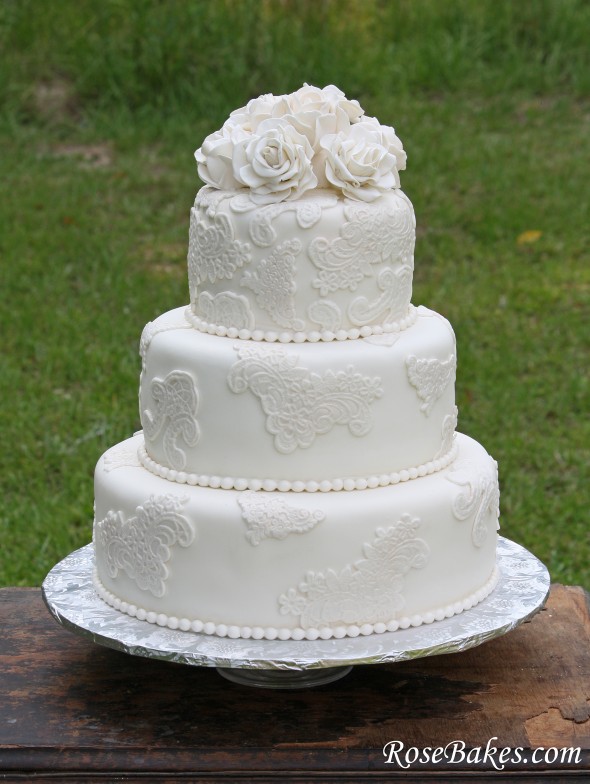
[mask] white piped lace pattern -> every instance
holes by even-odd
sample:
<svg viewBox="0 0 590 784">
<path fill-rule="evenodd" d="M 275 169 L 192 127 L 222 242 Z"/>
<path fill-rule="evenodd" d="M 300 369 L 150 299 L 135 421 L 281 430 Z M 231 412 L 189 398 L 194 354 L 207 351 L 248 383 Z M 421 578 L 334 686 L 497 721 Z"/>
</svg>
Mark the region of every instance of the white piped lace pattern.
<svg viewBox="0 0 590 784">
<path fill-rule="evenodd" d="M 295 275 L 296 271 L 296 258 L 301 250 L 301 243 L 296 238 L 280 244 L 270 255 L 259 263 L 255 270 L 245 272 L 241 280 L 241 284 L 255 293 L 258 305 L 269 314 L 276 324 L 282 327 L 298 331 L 304 329 L 304 322 L 296 317 L 294 296 L 296 291 Z"/>
<path fill-rule="evenodd" d="M 307 313 L 308 319 L 318 325 L 322 331 L 327 331 L 336 332 L 341 328 L 342 320 L 342 315 L 340 307 L 333 300 L 322 299 L 310 303 L 307 309 Z"/>
<path fill-rule="evenodd" d="M 174 630 L 188 631 L 231 638 L 281 640 L 310 640 L 365 636 L 373 633 L 380 634 L 418 626 L 451 617 L 475 606 L 486 598 L 493 590 L 498 582 L 499 572 L 495 566 L 492 574 L 483 586 L 466 598 L 419 615 L 405 616 L 384 622 L 356 624 L 304 629 L 300 627 L 293 628 L 279 627 L 240 626 L 186 618 L 180 618 L 162 613 L 158 613 L 122 600 L 104 587 L 96 571 L 93 577 L 94 586 L 100 598 L 115 609 L 136 618 Z"/>
<path fill-rule="evenodd" d="M 499 489 L 497 469 L 497 463 L 490 457 L 488 470 L 483 472 L 479 463 L 468 460 L 460 460 L 455 463 L 446 478 L 463 489 L 452 502 L 452 512 L 459 521 L 467 520 L 473 515 L 472 538 L 473 545 L 480 548 L 488 537 L 488 521 L 490 514 L 495 521 L 497 530 L 499 515 Z"/>
<path fill-rule="evenodd" d="M 316 237 L 308 246 L 308 255 L 319 271 L 317 278 L 313 281 L 313 286 L 319 290 L 322 297 L 341 289 L 354 291 L 363 278 L 374 275 L 373 264 L 397 262 L 413 268 L 413 254 L 415 238 L 415 220 L 409 200 L 401 195 L 393 212 L 388 209 L 376 209 L 363 204 L 348 204 L 344 210 L 346 221 L 341 227 L 340 236 L 331 242 L 321 237 Z"/>
<path fill-rule="evenodd" d="M 279 597 L 280 614 L 299 616 L 300 627 L 363 625 L 363 618 L 372 617 L 384 622 L 398 616 L 405 606 L 404 589 L 404 575 L 413 568 L 418 569 L 426 566 L 430 553 L 428 545 L 416 535 L 420 525 L 420 520 L 404 513 L 399 521 L 390 527 L 377 529 L 375 539 L 363 546 L 363 557 L 354 563 L 347 565 L 338 572 L 333 569 L 317 572 L 309 571 L 297 588 L 290 588 Z"/>
<path fill-rule="evenodd" d="M 349 491 L 388 486 L 435 473 L 445 468 L 455 459 L 457 452 L 457 444 L 453 442 L 451 449 L 446 455 L 420 465 L 385 474 L 354 477 L 308 480 L 266 479 L 199 474 L 180 471 L 163 466 L 155 461 L 148 455 L 144 445 L 140 445 L 138 453 L 140 461 L 147 470 L 162 478 L 182 484 L 193 486 L 240 490 L 294 492 L 312 492 Z"/>
<path fill-rule="evenodd" d="M 169 464 L 177 470 L 183 470 L 186 464 L 186 452 L 178 445 L 180 439 L 189 447 L 195 446 L 200 436 L 200 430 L 196 417 L 199 400 L 195 383 L 191 375 L 184 371 L 177 370 L 169 373 L 165 379 L 155 378 L 151 381 L 150 389 L 154 402 L 153 409 L 145 409 L 142 416 L 143 428 L 148 438 L 153 441 L 164 428 L 163 445 L 164 453 Z"/>
<path fill-rule="evenodd" d="M 442 434 L 442 442 L 441 447 L 435 456 L 435 460 L 447 453 L 451 450 L 455 436 L 458 420 L 458 409 L 455 405 L 453 412 L 444 417 L 441 430 Z"/>
<path fill-rule="evenodd" d="M 411 268 L 406 265 L 395 271 L 389 267 L 382 270 L 379 274 L 377 280 L 378 287 L 383 293 L 371 302 L 365 297 L 357 297 L 350 304 L 348 310 L 348 316 L 352 324 L 362 326 L 373 321 L 390 322 L 399 319 L 407 308 L 407 304 L 411 297 L 413 273 Z"/>
<path fill-rule="evenodd" d="M 418 358 L 412 355 L 407 358 L 406 365 L 409 382 L 414 387 L 419 398 L 423 401 L 419 409 L 428 416 L 437 399 L 443 394 L 447 386 L 455 381 L 456 369 L 456 354 L 451 354 L 448 359 L 443 361 L 435 358 Z"/>
<path fill-rule="evenodd" d="M 270 342 L 290 343 L 317 342 L 327 342 L 358 339 L 376 335 L 380 335 L 400 332 L 413 325 L 417 317 L 417 310 L 414 306 L 410 305 L 406 316 L 395 322 L 372 326 L 368 325 L 357 328 L 333 330 L 329 329 L 306 331 L 280 330 L 265 330 L 245 328 L 240 329 L 213 322 L 209 322 L 195 314 L 190 306 L 186 312 L 185 317 L 192 327 L 198 331 L 214 335 L 236 339 Z M 315 322 L 315 317 L 310 319 Z"/>
<path fill-rule="evenodd" d="M 334 206 L 337 202 L 337 196 L 326 192 L 324 196 L 317 191 L 312 198 L 304 198 L 289 202 L 284 202 L 260 206 L 254 203 L 247 194 L 239 194 L 230 198 L 229 204 L 232 211 L 238 213 L 253 212 L 249 225 L 249 235 L 253 243 L 262 248 L 270 247 L 277 240 L 277 234 L 272 224 L 275 219 L 284 212 L 291 211 L 295 213 L 296 221 L 300 228 L 305 229 L 310 228 L 319 222 L 322 216 L 322 209 Z"/>
<path fill-rule="evenodd" d="M 113 470 L 123 467 L 142 467 L 138 455 L 137 444 L 128 440 L 115 445 L 104 454 L 104 459 L 103 463 L 104 471 L 108 473 Z"/>
<path fill-rule="evenodd" d="M 261 492 L 244 491 L 238 498 L 238 503 L 242 511 L 242 516 L 247 528 L 246 537 L 252 545 L 258 546 L 263 539 L 271 538 L 279 540 L 283 540 L 291 534 L 299 534 L 307 532 L 313 528 L 327 516 L 320 510 L 312 510 L 286 503 L 283 499 Z"/>
<path fill-rule="evenodd" d="M 197 209 L 193 207 L 191 211 L 188 258 L 189 280 L 193 288 L 207 280 L 212 283 L 221 279 L 230 279 L 238 268 L 249 262 L 251 258 L 250 248 L 248 244 L 235 240 L 232 227 L 228 217 L 221 212 L 206 220 L 202 220 Z M 192 294 L 197 295 L 194 290 Z"/>
<path fill-rule="evenodd" d="M 344 371 L 327 370 L 322 376 L 298 365 L 299 357 L 280 350 L 262 351 L 257 347 L 245 347 L 238 350 L 238 360 L 232 367 L 228 376 L 229 387 L 235 393 L 251 392 L 259 399 L 266 418 L 266 429 L 274 438 L 275 448 L 282 454 L 289 454 L 299 448 L 309 448 L 318 436 L 330 432 L 335 425 L 346 425 L 352 435 L 359 437 L 366 435 L 372 427 L 373 422 L 369 405 L 383 394 L 380 378 L 363 376 L 350 366 Z"/>
<path fill-rule="evenodd" d="M 198 295 L 196 306 L 204 319 L 208 323 L 223 323 L 229 329 L 233 328 L 239 331 L 243 329 L 252 330 L 255 325 L 255 320 L 247 297 L 227 291 L 212 295 L 208 292 L 202 292 Z"/>
<path fill-rule="evenodd" d="M 189 499 L 168 494 L 160 496 L 152 496 L 141 506 L 137 506 L 135 515 L 126 519 L 121 511 L 109 511 L 104 519 L 95 523 L 95 537 L 105 554 L 106 566 L 111 578 L 115 579 L 121 569 L 143 590 L 147 590 L 158 598 L 165 594 L 165 583 L 169 573 L 166 563 L 171 558 L 171 547 L 177 544 L 183 547 L 189 546 L 194 540 L 195 532 L 189 520 L 179 512 Z"/>
</svg>

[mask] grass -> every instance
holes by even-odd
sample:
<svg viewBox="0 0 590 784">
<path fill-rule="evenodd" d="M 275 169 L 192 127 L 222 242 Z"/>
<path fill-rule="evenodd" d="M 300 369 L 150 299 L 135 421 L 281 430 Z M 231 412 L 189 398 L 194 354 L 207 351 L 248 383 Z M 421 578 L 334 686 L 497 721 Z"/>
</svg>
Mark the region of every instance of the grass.
<svg viewBox="0 0 590 784">
<path fill-rule="evenodd" d="M 187 301 L 186 254 L 189 208 L 199 185 L 191 151 L 234 109 L 255 94 L 296 89 L 303 81 L 338 84 L 384 122 L 394 124 L 410 156 L 401 183 L 415 205 L 418 223 L 414 298 L 450 318 L 458 338 L 457 397 L 461 429 L 481 441 L 500 464 L 503 533 L 533 550 L 549 566 L 553 580 L 590 586 L 589 491 L 590 444 L 588 358 L 590 288 L 587 184 L 590 167 L 588 35 L 590 31 L 590 5 L 576 0 L 442 3 L 429 0 L 310 2 L 87 2 L 63 1 L 42 7 L 23 0 L 0 6 L 0 146 L 0 256 L 3 302 L 0 314 L 0 429 L 4 446 L 0 455 L 0 585 L 37 585 L 55 562 L 91 538 L 93 466 L 103 450 L 137 430 L 138 339 L 144 322 Z"/>
</svg>

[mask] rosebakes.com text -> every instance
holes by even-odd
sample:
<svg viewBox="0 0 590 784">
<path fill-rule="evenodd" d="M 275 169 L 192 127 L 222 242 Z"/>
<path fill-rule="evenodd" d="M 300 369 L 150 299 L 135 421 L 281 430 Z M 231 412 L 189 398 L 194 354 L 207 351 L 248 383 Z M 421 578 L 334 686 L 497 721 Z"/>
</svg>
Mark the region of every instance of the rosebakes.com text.
<svg viewBox="0 0 590 784">
<path fill-rule="evenodd" d="M 433 764 L 454 765 L 476 765 L 491 766 L 500 772 L 508 765 L 523 765 L 580 764 L 582 760 L 580 747 L 555 748 L 555 747 L 528 749 L 521 747 L 501 747 L 494 745 L 498 740 L 497 736 L 488 740 L 486 746 L 476 746 L 469 749 L 463 740 L 453 740 L 444 746 L 418 748 L 414 746 L 406 746 L 401 740 L 391 740 L 382 748 L 386 764 L 393 765 L 402 769 L 408 769 L 414 766 Z"/>
</svg>

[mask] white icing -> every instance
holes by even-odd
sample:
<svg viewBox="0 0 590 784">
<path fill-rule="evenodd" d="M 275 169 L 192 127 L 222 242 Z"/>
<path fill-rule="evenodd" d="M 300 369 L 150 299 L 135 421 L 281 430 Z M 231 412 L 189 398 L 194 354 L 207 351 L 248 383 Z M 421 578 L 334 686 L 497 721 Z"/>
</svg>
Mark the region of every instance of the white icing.
<svg viewBox="0 0 590 784">
<path fill-rule="evenodd" d="M 449 453 L 452 448 L 455 437 L 458 418 L 458 410 L 456 406 L 451 414 L 446 415 L 443 420 L 442 429 L 442 441 L 441 448 L 435 457 L 435 459 L 440 458 Z"/>
<path fill-rule="evenodd" d="M 452 507 L 455 500 L 466 488 L 450 480 L 454 465 L 432 474 L 392 486 L 379 486 L 346 492 L 284 494 L 279 492 L 253 493 L 183 484 L 181 505 L 176 510 L 199 535 L 189 546 L 175 546 L 166 566 L 165 593 L 157 598 L 120 569 L 114 578 L 108 564 L 109 552 L 96 530 L 95 541 L 96 563 L 101 584 L 120 601 L 148 612 L 173 618 L 199 622 L 196 630 L 217 634 L 220 627 L 271 629 L 296 639 L 306 622 L 302 615 L 282 615 L 278 598 L 292 588 L 303 597 L 302 584 L 312 585 L 306 574 L 323 575 L 326 589 L 337 586 L 332 598 L 341 597 L 345 584 L 363 586 L 351 600 L 355 606 L 373 606 L 366 599 L 367 586 L 389 579 L 385 574 L 365 582 L 373 568 L 366 560 L 389 564 L 387 574 L 400 576 L 399 588 L 388 593 L 402 595 L 406 604 L 389 617 L 382 604 L 390 601 L 383 595 L 362 619 L 318 621 L 317 596 L 309 607 L 309 628 L 304 629 L 304 636 L 321 626 L 334 636 L 354 626 L 401 623 L 403 618 L 426 617 L 441 608 L 463 602 L 481 590 L 494 568 L 496 538 L 493 534 L 497 510 L 484 505 L 481 517 L 489 532 L 479 548 L 473 545 L 471 524 L 460 524 Z M 96 473 L 96 518 L 103 521 L 114 509 L 126 520 L 137 517 L 137 508 L 146 506 L 145 498 L 170 496 L 173 484 L 144 470 L 125 467 L 106 473 L 100 460 Z M 475 487 L 479 476 L 490 475 L 490 458 L 479 444 L 459 434 L 456 439 L 460 469 Z M 422 567 L 406 569 L 407 562 L 397 560 L 395 553 L 402 542 L 401 531 L 387 533 L 382 544 L 375 544 L 377 529 L 387 531 L 403 520 L 407 541 L 422 540 L 430 553 Z M 255 547 L 245 535 L 252 529 L 260 543 Z M 275 533 L 288 533 L 281 539 L 271 534 L 277 518 Z M 132 438 L 133 445 L 140 447 L 142 435 Z M 335 583 L 327 578 L 332 570 L 338 578 Z M 416 531 L 411 524 L 417 517 L 421 524 Z M 366 544 L 380 551 L 369 555 Z M 299 524 L 308 530 L 298 533 Z"/>
<path fill-rule="evenodd" d="M 322 331 L 328 331 L 335 332 L 341 328 L 342 320 L 342 314 L 338 305 L 330 300 L 318 300 L 308 305 L 308 316 L 309 320 L 317 324 Z"/>
<path fill-rule="evenodd" d="M 320 190 L 308 192 L 299 200 L 259 206 L 246 191 L 215 191 L 205 187 L 198 193 L 191 215 L 188 271 L 192 313 L 199 322 L 226 331 L 214 333 L 223 335 L 236 324 L 223 322 L 223 312 L 212 312 L 211 301 L 221 294 L 245 295 L 248 287 L 257 297 L 248 297 L 250 316 L 247 329 L 251 332 L 289 334 L 289 341 L 298 333 L 333 332 L 343 329 L 348 338 L 359 337 L 359 327 L 381 328 L 406 319 L 409 314 L 412 280 L 415 222 L 411 203 L 400 190 L 388 191 L 373 204 L 364 204 Z M 330 314 L 319 306 L 328 299 Z"/>
<path fill-rule="evenodd" d="M 103 519 L 95 523 L 95 542 L 105 553 L 105 564 L 109 575 L 115 579 L 121 569 L 143 590 L 150 592 L 154 597 L 163 597 L 168 571 L 166 563 L 171 558 L 171 547 L 176 544 L 186 548 L 194 541 L 195 533 L 192 524 L 179 512 L 187 499 L 168 494 L 151 498 L 142 505 L 136 508 L 135 515 L 126 519 L 122 511 L 109 511 Z"/>
<path fill-rule="evenodd" d="M 179 308 L 158 318 L 157 322 L 148 322 L 143 329 L 140 340 L 139 351 L 142 361 L 142 370 L 145 370 L 145 360 L 149 346 L 156 335 L 169 330 L 183 329 L 189 329 L 191 326 Z"/>
<path fill-rule="evenodd" d="M 150 385 L 150 391 L 153 401 L 153 408 L 143 410 L 142 421 L 143 428 L 147 438 L 154 439 L 163 431 L 162 444 L 167 463 L 175 469 L 182 470 L 186 465 L 186 453 L 179 445 L 180 440 L 190 447 L 195 446 L 200 436 L 200 429 L 196 417 L 199 400 L 195 382 L 189 373 L 182 371 L 173 371 L 164 378 L 153 378 Z"/>
<path fill-rule="evenodd" d="M 413 270 L 413 250 L 415 238 L 415 222 L 412 208 L 408 200 L 400 193 L 390 199 L 386 206 L 370 206 L 351 202 L 343 208 L 345 220 L 340 228 L 339 236 L 332 241 L 318 235 L 309 245 L 308 254 L 319 272 L 313 283 L 323 297 L 340 289 L 355 291 L 363 278 L 375 275 L 374 266 L 397 261 Z"/>
<path fill-rule="evenodd" d="M 252 330 L 256 324 L 247 297 L 228 291 L 223 291 L 213 296 L 205 290 L 198 295 L 197 300 L 199 311 L 208 322 L 219 324 L 224 324 L 227 329 L 244 330 L 242 329 Z"/>
<path fill-rule="evenodd" d="M 140 410 L 154 410 L 150 386 L 152 379 L 164 379 L 169 373 L 186 372 L 198 381 L 200 438 L 192 448 L 180 439 L 178 445 L 187 456 L 184 466 L 172 464 L 164 449 L 161 433 L 154 437 L 146 433 L 146 451 L 155 464 L 197 476 L 313 483 L 326 480 L 388 476 L 428 464 L 442 456 L 443 419 L 455 410 L 454 385 L 449 383 L 426 417 L 420 409 L 421 401 L 407 378 L 406 360 L 409 355 L 437 357 L 444 362 L 454 350 L 454 338 L 442 321 L 420 317 L 391 345 L 377 345 L 364 339 L 275 343 L 224 339 L 192 330 L 161 333 L 149 348 L 140 390 Z"/>
<path fill-rule="evenodd" d="M 313 200 L 309 199 L 302 199 L 295 202 L 286 202 L 262 206 L 256 205 L 246 194 L 241 194 L 230 199 L 230 206 L 233 212 L 240 213 L 255 211 L 250 218 L 248 231 L 251 241 L 260 248 L 266 248 L 271 246 L 277 241 L 277 233 L 273 225 L 273 221 L 284 212 L 290 210 L 294 212 L 297 225 L 302 229 L 309 229 L 320 221 L 323 207 L 333 207 L 337 202 L 336 195 L 328 195 L 317 197 Z"/>
<path fill-rule="evenodd" d="M 280 351 L 263 352 L 257 348 L 240 348 L 238 353 L 239 359 L 231 369 L 228 378 L 230 389 L 236 393 L 250 391 L 259 398 L 266 417 L 266 429 L 273 435 L 276 450 L 287 455 L 298 448 L 310 448 L 317 436 L 327 433 L 337 424 L 348 426 L 350 433 L 357 437 L 364 436 L 371 428 L 373 423 L 369 405 L 383 394 L 380 377 L 370 378 L 360 374 L 351 366 L 336 373 L 330 370 L 320 375 L 298 365 L 298 356 Z"/>
<path fill-rule="evenodd" d="M 480 602 L 494 587 L 499 495 L 496 464 L 478 443 L 456 433 L 457 415 L 454 394 L 456 350 L 452 327 L 436 313 L 411 306 L 415 221 L 411 203 L 398 187 L 407 156 L 393 129 L 369 118 L 333 84 L 321 89 L 306 85 L 289 96 L 262 95 L 234 113 L 195 153 L 201 178 L 209 184 L 198 193 L 191 213 L 188 260 L 190 307 L 165 314 L 145 327 L 141 340 L 140 409 L 144 431 L 104 454 L 95 471 L 95 585 L 100 597 L 125 614 L 173 629 L 233 638 L 311 640 L 384 633 L 449 617 Z"/>
<path fill-rule="evenodd" d="M 218 336 L 268 342 L 329 342 L 346 339 L 355 340 L 361 337 L 376 336 L 401 332 L 411 326 L 416 321 L 416 309 L 410 306 L 407 315 L 398 321 L 384 324 L 379 326 L 366 326 L 344 330 L 339 327 L 342 318 L 338 306 L 333 302 L 334 308 L 330 309 L 327 300 L 318 300 L 318 308 L 308 307 L 308 319 L 322 327 L 321 331 L 316 330 L 296 332 L 286 330 L 281 332 L 273 331 L 255 330 L 219 324 L 216 320 L 209 322 L 198 317 L 190 310 L 186 310 L 186 319 L 198 331 Z"/>
<path fill-rule="evenodd" d="M 235 240 L 231 223 L 227 215 L 221 212 L 208 219 L 201 219 L 197 210 L 194 206 L 191 212 L 188 259 L 189 279 L 192 283 L 192 289 L 196 294 L 196 287 L 204 281 L 214 282 L 218 280 L 231 279 L 236 269 L 242 266 L 250 260 L 250 250 L 248 244 Z"/>
<path fill-rule="evenodd" d="M 138 455 L 137 445 L 131 441 L 125 441 L 109 449 L 103 456 L 103 465 L 106 472 L 122 467 L 140 467 L 141 465 Z"/>
<path fill-rule="evenodd" d="M 363 558 L 336 571 L 332 569 L 316 572 L 310 570 L 296 588 L 290 588 L 278 598 L 281 614 L 299 616 L 299 622 L 302 628 L 362 624 L 369 618 L 384 622 L 396 617 L 405 606 L 404 589 L 404 576 L 412 568 L 424 568 L 429 556 L 429 548 L 425 541 L 416 536 L 420 523 L 419 519 L 404 513 L 400 520 L 392 526 L 378 529 L 372 542 L 363 544 Z"/>
<path fill-rule="evenodd" d="M 296 291 L 295 277 L 296 271 L 296 259 L 301 250 L 301 244 L 298 239 L 294 239 L 278 245 L 269 257 L 262 260 L 254 270 L 245 272 L 241 280 L 241 284 L 255 292 L 257 302 L 262 309 L 269 313 L 272 318 L 279 326 L 297 331 L 304 329 L 304 322 L 296 317 L 294 296 Z"/>
<path fill-rule="evenodd" d="M 396 271 L 390 268 L 383 269 L 379 274 L 377 284 L 383 293 L 372 302 L 368 301 L 366 297 L 358 297 L 351 301 L 348 311 L 349 320 L 359 327 L 377 320 L 385 323 L 389 323 L 400 318 L 404 315 L 407 302 L 411 296 L 412 282 L 412 269 L 408 266 L 404 266 Z"/>
<path fill-rule="evenodd" d="M 307 480 L 300 479 L 243 477 L 199 474 L 168 468 L 151 459 L 143 445 L 139 446 L 138 455 L 142 466 L 155 475 L 170 481 L 194 486 L 240 490 L 293 492 L 320 492 L 361 490 L 397 484 L 435 473 L 448 466 L 456 457 L 456 448 L 452 438 L 449 451 L 431 461 L 417 466 L 413 466 L 394 472 L 376 475 L 365 475 L 357 477 L 344 477 Z"/>
<path fill-rule="evenodd" d="M 106 589 L 95 571 L 93 580 L 95 589 L 102 600 L 116 609 L 138 619 L 169 628 L 224 637 L 250 639 L 310 640 L 355 637 L 359 636 L 361 629 L 358 625 L 316 628 L 256 627 L 219 624 L 169 616 L 164 613 L 156 613 L 120 600 L 117 596 Z M 437 608 L 421 615 L 416 614 L 373 624 L 367 623 L 362 625 L 362 635 L 381 634 L 414 627 L 455 616 L 479 604 L 495 589 L 499 578 L 499 571 L 495 566 L 491 576 L 484 586 L 459 602 Z"/>
<path fill-rule="evenodd" d="M 472 464 L 465 460 L 456 462 L 452 467 L 452 471 L 447 475 L 447 479 L 463 489 L 453 500 L 452 509 L 456 518 L 461 521 L 468 519 L 473 516 L 472 531 L 472 542 L 477 547 L 481 547 L 488 536 L 489 519 L 490 514 L 497 530 L 499 515 L 499 489 L 497 473 L 497 464 L 490 457 L 487 471 L 474 472 Z"/>
<path fill-rule="evenodd" d="M 320 510 L 310 510 L 285 502 L 282 498 L 261 492 L 245 491 L 238 496 L 238 503 L 242 510 L 242 516 L 247 528 L 246 537 L 252 545 L 257 546 L 263 539 L 270 538 L 281 540 L 294 533 L 300 534 L 309 531 L 325 518 L 325 513 Z"/>
<path fill-rule="evenodd" d="M 418 358 L 412 355 L 408 357 L 406 362 L 409 382 L 415 387 L 418 396 L 423 402 L 420 408 L 425 414 L 429 415 L 435 402 L 440 398 L 448 385 L 455 382 L 456 366 L 456 357 L 453 353 L 448 359 L 442 361 L 436 358 Z"/>
</svg>

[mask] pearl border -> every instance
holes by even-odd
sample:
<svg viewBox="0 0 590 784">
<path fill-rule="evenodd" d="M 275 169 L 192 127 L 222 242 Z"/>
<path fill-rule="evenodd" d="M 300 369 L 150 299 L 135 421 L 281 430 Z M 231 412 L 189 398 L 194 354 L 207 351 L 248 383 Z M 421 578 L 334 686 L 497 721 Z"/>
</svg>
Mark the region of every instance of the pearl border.
<svg viewBox="0 0 590 784">
<path fill-rule="evenodd" d="M 413 325 L 418 316 L 417 308 L 411 304 L 408 308 L 407 315 L 398 321 L 374 326 L 363 326 L 359 328 L 343 329 L 335 331 L 278 331 L 241 329 L 210 323 L 198 317 L 192 310 L 192 305 L 185 310 L 185 317 L 191 326 L 198 331 L 213 335 L 235 339 L 285 343 L 324 342 L 351 340 L 377 335 L 401 332 Z"/>
<path fill-rule="evenodd" d="M 465 599 L 425 613 L 393 619 L 387 623 L 383 622 L 344 626 L 315 628 L 257 627 L 229 625 L 177 617 L 144 609 L 120 599 L 104 587 L 95 568 L 93 572 L 93 583 L 98 596 L 114 609 L 143 621 L 174 630 L 188 631 L 238 639 L 295 640 L 340 639 L 346 637 L 356 637 L 407 629 L 451 617 L 471 608 L 483 601 L 496 587 L 499 577 L 499 569 L 495 565 L 491 576 L 483 586 Z"/>
<path fill-rule="evenodd" d="M 138 457 L 141 465 L 151 473 L 164 479 L 182 484 L 218 489 L 239 490 L 294 492 L 319 492 L 363 490 L 393 485 L 435 473 L 445 468 L 455 459 L 457 452 L 456 440 L 454 438 L 451 449 L 443 456 L 418 466 L 391 473 L 364 477 L 353 477 L 305 481 L 301 480 L 242 478 L 192 473 L 169 468 L 158 463 L 149 456 L 144 443 L 138 447 Z"/>
</svg>

